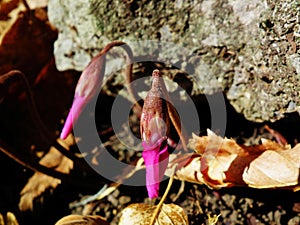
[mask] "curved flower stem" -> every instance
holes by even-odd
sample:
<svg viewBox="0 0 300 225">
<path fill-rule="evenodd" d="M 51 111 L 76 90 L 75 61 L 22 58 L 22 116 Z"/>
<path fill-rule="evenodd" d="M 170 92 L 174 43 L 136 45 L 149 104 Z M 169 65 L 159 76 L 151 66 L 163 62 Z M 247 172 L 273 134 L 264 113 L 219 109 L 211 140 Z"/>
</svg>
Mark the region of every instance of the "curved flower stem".
<svg viewBox="0 0 300 225">
<path fill-rule="evenodd" d="M 183 126 L 180 125 L 180 119 L 178 115 L 173 106 L 174 105 L 168 92 L 164 82 L 162 82 L 162 85 L 163 91 L 167 101 L 167 105 L 168 111 L 171 121 L 175 128 L 175 129 L 179 136 L 184 150 L 187 151 L 187 137 L 186 132 Z"/>
<path fill-rule="evenodd" d="M 157 219 L 164 202 L 168 194 L 173 183 L 174 177 L 175 172 L 178 164 L 174 164 L 172 170 L 170 178 L 165 192 L 160 201 L 156 207 L 156 208 L 152 217 L 149 225 L 154 225 L 156 220 Z"/>
<path fill-rule="evenodd" d="M 126 78 L 126 83 L 128 86 L 127 91 L 128 89 L 129 94 L 132 99 L 133 103 L 136 103 L 138 98 L 138 95 L 133 90 L 131 83 L 133 80 L 132 76 L 133 58 L 133 54 L 131 48 L 125 42 L 121 41 L 115 40 L 106 45 L 102 51 L 95 57 L 99 57 L 105 54 L 111 49 L 116 46 L 122 47 L 125 51 L 127 55 L 127 59 L 126 72 L 125 80 Z M 142 107 L 139 103 L 138 106 L 140 109 L 141 111 Z"/>
</svg>

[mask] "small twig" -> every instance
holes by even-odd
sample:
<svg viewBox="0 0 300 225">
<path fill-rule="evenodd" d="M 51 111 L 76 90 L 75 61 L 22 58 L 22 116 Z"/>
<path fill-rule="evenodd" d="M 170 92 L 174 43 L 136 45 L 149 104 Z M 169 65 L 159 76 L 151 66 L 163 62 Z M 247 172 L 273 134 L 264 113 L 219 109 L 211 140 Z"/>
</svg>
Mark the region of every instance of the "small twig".
<svg viewBox="0 0 300 225">
<path fill-rule="evenodd" d="M 217 215 L 213 215 L 212 218 L 210 214 L 208 214 L 208 222 L 207 220 L 208 225 L 215 225 L 218 221 L 219 216 L 221 216 L 221 214 Z"/>
<path fill-rule="evenodd" d="M 60 172 L 54 169 L 51 169 L 38 163 L 38 162 L 33 161 L 30 157 L 23 155 L 22 155 L 11 147 L 7 145 L 4 141 L 0 139 L 0 151 L 4 153 L 9 157 L 14 160 L 21 165 L 35 172 L 39 172 L 46 175 L 62 180 L 66 183 L 86 188 L 87 187 L 94 186 L 95 184 L 95 177 L 87 178 L 88 177 L 76 176 L 72 176 L 72 175 Z"/>
<path fill-rule="evenodd" d="M 278 143 L 283 146 L 285 146 L 289 143 L 287 141 L 282 134 L 281 134 L 277 131 L 273 129 L 272 129 L 267 125 L 265 125 L 264 128 L 265 129 L 276 139 L 277 143 Z"/>
<path fill-rule="evenodd" d="M 93 201 L 97 200 L 97 197 L 100 195 L 107 189 L 108 185 L 106 183 L 96 194 L 89 197 L 81 201 L 71 204 L 70 203 L 70 208 L 74 208 L 76 207 L 83 206 Z"/>
<path fill-rule="evenodd" d="M 60 179 L 64 179 L 68 176 L 70 175 L 63 173 L 62 173 L 55 170 L 51 169 L 36 162 L 31 160 L 31 158 L 22 156 L 16 152 L 16 151 L 6 144 L 5 143 L 4 141 L 0 139 L 0 151 L 1 151 L 14 160 L 23 166 L 32 170 L 36 172 L 40 172 L 53 177 Z"/>
<path fill-rule="evenodd" d="M 174 202 L 177 200 L 184 191 L 185 187 L 185 181 L 183 180 L 182 179 L 180 187 L 177 194 L 176 195 L 173 199 Z"/>
<path fill-rule="evenodd" d="M 31 10 L 29 5 L 28 4 L 26 0 L 22 0 L 23 5 L 25 6 L 26 10 L 30 12 L 30 10 Z"/>
<path fill-rule="evenodd" d="M 72 208 L 85 205 L 93 201 L 98 200 L 98 201 L 110 194 L 112 192 L 122 184 L 124 180 L 128 179 L 138 171 L 145 168 L 145 166 L 142 166 L 143 161 L 141 157 L 136 163 L 134 169 L 130 172 L 124 171 L 124 173 L 120 175 L 120 177 L 117 182 L 112 183 L 108 186 L 107 184 L 104 185 L 101 190 L 96 193 L 96 194 L 89 197 L 81 201 L 71 205 L 69 206 Z"/>
<path fill-rule="evenodd" d="M 155 222 L 159 214 L 165 200 L 168 194 L 173 183 L 174 177 L 175 172 L 177 167 L 177 164 L 174 164 L 168 184 L 165 192 L 160 201 L 156 207 L 156 208 L 152 217 L 149 225 L 154 225 Z"/>
</svg>

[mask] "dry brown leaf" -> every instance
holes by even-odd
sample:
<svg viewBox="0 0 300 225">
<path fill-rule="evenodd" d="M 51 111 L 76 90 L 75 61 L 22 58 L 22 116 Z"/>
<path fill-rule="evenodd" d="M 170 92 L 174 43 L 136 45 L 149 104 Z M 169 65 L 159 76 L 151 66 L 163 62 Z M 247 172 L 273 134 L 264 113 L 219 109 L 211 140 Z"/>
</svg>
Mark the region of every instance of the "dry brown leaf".
<svg viewBox="0 0 300 225">
<path fill-rule="evenodd" d="M 20 200 L 19 207 L 21 211 L 32 210 L 33 208 L 33 203 L 34 199 L 44 193 L 47 189 L 51 188 L 54 189 L 60 184 L 61 180 L 41 173 L 36 171 L 33 176 L 29 180 L 21 192 L 21 196 Z M 55 169 L 55 170 L 63 173 L 68 174 L 73 167 L 73 161 L 63 155 L 55 148 L 51 147 L 48 153 L 40 160 L 40 164 L 49 168 Z M 65 141 L 58 140 L 67 150 L 70 145 L 74 143 L 73 136 L 70 135 Z"/>
<path fill-rule="evenodd" d="M 149 224 L 152 218 L 152 216 L 156 208 L 156 206 L 151 206 L 153 205 L 135 203 L 130 205 L 124 209 L 121 213 L 120 222 L 119 220 L 119 225 L 126 225 L 130 224 L 139 225 Z M 188 218 L 184 211 L 180 206 L 173 204 L 163 204 L 163 205 L 157 219 L 154 224 L 156 225 L 160 224 L 171 225 L 183 225 L 188 224 Z"/>
<path fill-rule="evenodd" d="M 10 28 L 15 21 L 17 20 L 19 12 L 25 9 L 25 8 L 22 4 L 21 5 L 19 0 L 12 0 L 8 1 L 0 1 L 0 43 L 5 34 Z"/>
<path fill-rule="evenodd" d="M 0 74 L 4 74 L 11 70 L 16 69 L 20 70 L 24 73 L 32 77 L 28 77 L 30 83 L 43 67 L 53 56 L 53 44 L 57 37 L 57 31 L 49 24 L 46 11 L 43 8 L 35 11 L 19 11 L 14 22 L 7 25 L 1 36 L 0 55 L 1 66 L 0 64 Z"/>
<path fill-rule="evenodd" d="M 247 146 L 237 144 L 234 140 L 220 137 L 208 129 L 208 135 L 201 137 L 194 135 L 189 144 L 197 153 L 191 154 L 186 154 L 179 156 L 171 156 L 171 164 L 175 163 L 179 164 L 178 169 L 175 175 L 178 179 L 207 185 L 213 188 L 217 188 L 235 186 L 248 186 L 256 188 L 272 188 L 285 187 L 296 188 L 299 184 L 300 150 L 300 143 L 293 148 L 288 145 L 283 146 L 270 140 L 263 139 L 261 145 Z"/>
<path fill-rule="evenodd" d="M 275 187 L 283 187 L 297 185 L 298 183 L 299 172 L 300 158 L 300 146 L 298 143 L 294 148 L 289 150 L 279 151 L 268 150 L 264 152 L 257 158 L 252 161 L 247 169 L 243 172 L 243 179 L 249 186 L 254 187 L 272 188 Z"/>
<path fill-rule="evenodd" d="M 94 216 L 89 215 L 85 216 L 79 215 L 69 215 L 64 217 L 55 223 L 55 225 L 109 225 L 109 224 L 106 220 L 106 219 L 98 215 L 92 215 Z"/>
</svg>

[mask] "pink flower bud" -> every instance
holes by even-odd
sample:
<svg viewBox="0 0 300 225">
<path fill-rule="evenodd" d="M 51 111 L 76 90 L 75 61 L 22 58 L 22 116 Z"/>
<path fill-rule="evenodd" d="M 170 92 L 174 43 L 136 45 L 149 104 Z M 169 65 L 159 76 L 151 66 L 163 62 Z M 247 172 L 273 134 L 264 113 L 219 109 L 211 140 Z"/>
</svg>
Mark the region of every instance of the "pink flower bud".
<svg viewBox="0 0 300 225">
<path fill-rule="evenodd" d="M 126 51 L 127 57 L 127 69 L 128 73 L 127 82 L 131 82 L 131 75 L 133 56 L 132 52 L 129 46 L 125 42 L 119 41 L 114 41 L 105 46 L 105 48 L 95 57 L 94 57 L 84 70 L 76 86 L 74 98 L 72 106 L 64 126 L 60 136 L 60 138 L 65 139 L 71 132 L 80 115 L 84 108 L 99 92 L 102 85 L 104 75 L 105 71 L 105 65 L 106 61 L 105 58 L 105 54 L 112 48 L 116 46 L 120 46 Z M 129 91 L 131 95 L 134 95 L 130 86 Z"/>
<path fill-rule="evenodd" d="M 154 145 L 149 145 L 144 141 L 142 145 L 144 149 L 142 155 L 144 159 L 146 168 L 146 185 L 148 193 L 149 198 L 152 199 L 158 197 L 159 189 L 159 184 L 163 176 L 168 164 L 169 153 L 168 152 L 168 146 L 166 142 L 166 137 L 165 137 L 158 140 L 157 141 Z"/>
<path fill-rule="evenodd" d="M 76 87 L 75 92 L 73 103 L 69 113 L 62 131 L 60 137 L 62 139 L 64 139 L 72 132 L 73 126 L 77 121 L 80 115 L 84 108 L 99 91 L 101 87 L 103 79 L 105 67 L 105 55 L 99 55 L 93 59 L 84 70 L 78 82 Z"/>
<path fill-rule="evenodd" d="M 155 69 L 152 74 L 153 81 L 151 89 L 148 93 L 144 102 L 141 119 L 140 125 L 140 129 L 142 138 L 142 145 L 144 149 L 142 154 L 146 167 L 146 184 L 149 198 L 154 198 L 158 196 L 159 190 L 159 184 L 163 176 L 168 164 L 168 157 L 169 157 L 167 141 L 169 133 L 169 122 L 170 120 L 168 114 L 167 102 L 164 98 L 163 88 L 164 82 L 159 71 Z"/>
</svg>

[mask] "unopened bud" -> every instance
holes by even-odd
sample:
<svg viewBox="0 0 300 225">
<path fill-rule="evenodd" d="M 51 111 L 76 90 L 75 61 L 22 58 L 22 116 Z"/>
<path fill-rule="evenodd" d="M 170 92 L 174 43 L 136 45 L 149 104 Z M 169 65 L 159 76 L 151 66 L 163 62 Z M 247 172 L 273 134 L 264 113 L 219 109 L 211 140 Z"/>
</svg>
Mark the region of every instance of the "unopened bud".
<svg viewBox="0 0 300 225">
<path fill-rule="evenodd" d="M 167 140 L 169 133 L 169 120 L 167 102 L 164 95 L 163 88 L 164 82 L 159 71 L 155 69 L 152 74 L 153 83 L 151 89 L 148 93 L 145 99 L 141 117 L 140 126 L 141 134 L 143 142 L 142 145 L 144 149 L 142 154 L 146 167 L 146 184 L 149 198 L 154 198 L 158 196 L 159 190 L 159 184 L 163 176 L 168 164 L 169 153 L 168 152 L 169 147 L 167 144 Z"/>
<path fill-rule="evenodd" d="M 142 138 L 142 140 L 147 142 L 148 144 L 152 144 L 160 138 L 164 137 L 169 135 L 169 126 L 170 122 L 169 121 L 167 103 L 164 97 L 162 86 L 162 82 L 164 82 L 159 71 L 160 70 L 154 70 L 152 74 L 152 86 L 145 99 L 141 117 L 140 125 L 140 129 Z"/>
</svg>

